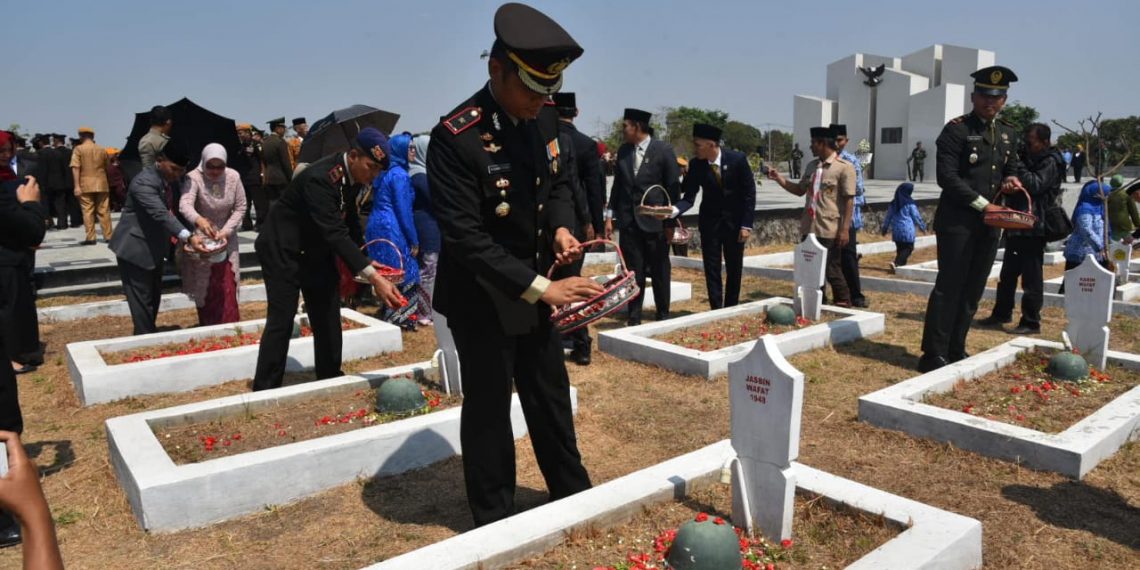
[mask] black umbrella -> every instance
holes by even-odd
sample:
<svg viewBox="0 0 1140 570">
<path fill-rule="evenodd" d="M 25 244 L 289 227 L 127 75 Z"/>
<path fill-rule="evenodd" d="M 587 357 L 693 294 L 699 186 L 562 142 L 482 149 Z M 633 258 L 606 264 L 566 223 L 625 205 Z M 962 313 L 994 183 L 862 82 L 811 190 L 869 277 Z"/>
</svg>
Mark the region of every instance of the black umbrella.
<svg viewBox="0 0 1140 570">
<path fill-rule="evenodd" d="M 172 114 L 173 125 L 169 136 L 184 146 L 190 154 L 194 166 L 204 147 L 211 143 L 218 143 L 225 147 L 229 157 L 237 157 L 240 151 L 240 142 L 237 136 L 234 120 L 214 113 L 194 103 L 186 97 L 166 107 Z M 134 125 L 119 159 L 126 174 L 131 178 L 141 169 L 138 145 L 140 140 L 150 130 L 150 112 L 136 113 Z"/>
<path fill-rule="evenodd" d="M 350 142 L 363 128 L 374 127 L 390 136 L 400 116 L 400 115 L 364 105 L 357 104 L 331 113 L 313 124 L 308 135 L 304 138 L 297 162 L 310 163 L 334 153 L 346 151 L 350 148 Z"/>
</svg>

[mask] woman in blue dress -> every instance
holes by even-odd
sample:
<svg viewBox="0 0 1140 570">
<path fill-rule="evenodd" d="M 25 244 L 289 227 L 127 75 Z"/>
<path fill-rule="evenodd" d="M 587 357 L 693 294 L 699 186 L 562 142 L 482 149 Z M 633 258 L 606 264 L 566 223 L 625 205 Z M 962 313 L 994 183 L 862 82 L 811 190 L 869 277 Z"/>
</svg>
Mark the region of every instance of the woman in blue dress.
<svg viewBox="0 0 1140 570">
<path fill-rule="evenodd" d="M 416 256 L 418 252 L 419 242 L 413 216 L 413 205 L 415 194 L 408 171 L 409 149 L 412 137 L 408 132 L 390 138 L 391 152 L 389 168 L 373 181 L 373 206 L 365 231 L 365 238 L 368 243 L 379 238 L 390 241 L 395 247 L 383 242 L 374 243 L 368 246 L 368 257 L 386 266 L 404 269 L 404 279 L 399 285 L 400 291 L 409 302 L 406 306 L 396 309 L 382 308 L 380 316 L 386 321 L 405 328 L 415 328 L 418 306 L 420 277 Z"/>
</svg>

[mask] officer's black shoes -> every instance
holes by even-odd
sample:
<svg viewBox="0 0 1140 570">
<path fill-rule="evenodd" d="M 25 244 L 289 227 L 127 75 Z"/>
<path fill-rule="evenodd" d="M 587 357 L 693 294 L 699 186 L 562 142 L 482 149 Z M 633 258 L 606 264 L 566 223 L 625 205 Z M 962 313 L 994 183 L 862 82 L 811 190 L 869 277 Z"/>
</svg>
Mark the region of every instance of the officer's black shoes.
<svg viewBox="0 0 1140 570">
<path fill-rule="evenodd" d="M 1034 327 L 1023 324 L 1019 324 L 1018 326 L 1008 332 L 1011 334 L 1018 335 L 1036 335 L 1041 333 L 1040 327 Z"/>
<path fill-rule="evenodd" d="M 1011 322 L 1011 319 L 1003 319 L 993 315 L 989 316 L 989 317 L 976 321 L 977 326 L 987 328 L 1000 329 L 1003 324 L 1007 324 Z"/>
<path fill-rule="evenodd" d="M 584 350 L 576 349 L 570 353 L 570 359 L 576 364 L 582 366 L 588 366 L 591 362 L 591 355 L 589 350 Z"/>
<path fill-rule="evenodd" d="M 639 319 L 630 319 L 626 321 L 626 326 L 629 327 L 637 326 L 641 325 L 641 320 Z"/>
<path fill-rule="evenodd" d="M 949 360 L 950 363 L 955 363 L 970 357 L 969 353 L 964 352 L 959 353 L 950 355 Z"/>
<path fill-rule="evenodd" d="M 919 360 L 917 370 L 921 373 L 927 373 L 945 366 L 949 364 L 949 361 L 944 357 L 939 355 L 925 354 Z"/>
<path fill-rule="evenodd" d="M 0 548 L 5 548 L 20 544 L 22 541 L 21 529 L 19 524 L 9 513 L 0 512 Z"/>
<path fill-rule="evenodd" d="M 852 306 L 856 308 L 868 308 L 870 303 L 864 298 L 860 298 L 852 301 Z"/>
</svg>

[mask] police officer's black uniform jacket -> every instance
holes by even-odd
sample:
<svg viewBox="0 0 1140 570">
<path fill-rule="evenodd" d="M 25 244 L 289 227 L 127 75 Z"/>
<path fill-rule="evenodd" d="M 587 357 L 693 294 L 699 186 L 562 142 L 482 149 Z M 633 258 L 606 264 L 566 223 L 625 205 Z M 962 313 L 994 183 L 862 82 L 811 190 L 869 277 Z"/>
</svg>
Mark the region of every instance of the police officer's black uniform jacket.
<svg viewBox="0 0 1140 570">
<path fill-rule="evenodd" d="M 936 232 L 961 233 L 988 232 L 992 237 L 997 238 L 997 230 L 983 225 L 981 211 L 985 201 L 992 200 L 999 190 L 1005 177 L 1019 175 L 1021 163 L 1018 157 L 1019 137 L 1013 126 L 999 118 L 986 123 L 973 112 L 951 120 L 944 128 L 937 140 L 937 181 L 942 190 L 934 222 Z"/>
<path fill-rule="evenodd" d="M 550 309 L 542 303 L 535 307 L 539 294 L 536 288 L 553 262 L 552 237 L 557 228 L 574 229 L 575 220 L 570 187 L 565 176 L 558 140 L 557 114 L 551 106 L 544 107 L 537 119 L 515 121 L 495 102 L 488 85 L 448 114 L 433 130 L 427 158 L 428 181 L 433 190 L 433 207 L 441 229 L 442 243 L 432 304 L 454 326 L 485 326 L 511 336 L 535 331 L 541 319 L 547 319 Z M 510 211 L 504 216 L 497 215 L 496 209 L 506 203 Z"/>
<path fill-rule="evenodd" d="M 592 226 L 597 235 L 604 234 L 604 207 L 605 199 L 604 176 L 601 171 L 601 161 L 597 155 L 597 144 L 592 138 L 580 132 L 572 122 L 559 121 L 560 133 L 572 143 L 572 149 L 562 148 L 562 152 L 574 163 L 568 171 L 574 174 L 571 178 L 577 178 L 576 190 L 580 191 L 581 196 L 575 199 L 578 216 L 578 230 L 583 233 L 587 224 Z"/>
<path fill-rule="evenodd" d="M 290 183 L 269 213 L 267 221 L 254 244 L 264 270 L 299 284 L 304 260 L 326 259 L 334 254 L 342 259 L 354 275 L 370 264 L 370 260 L 360 249 L 361 245 L 353 237 L 361 234 L 355 206 L 359 183 L 351 180 L 344 152 L 314 161 Z"/>
</svg>

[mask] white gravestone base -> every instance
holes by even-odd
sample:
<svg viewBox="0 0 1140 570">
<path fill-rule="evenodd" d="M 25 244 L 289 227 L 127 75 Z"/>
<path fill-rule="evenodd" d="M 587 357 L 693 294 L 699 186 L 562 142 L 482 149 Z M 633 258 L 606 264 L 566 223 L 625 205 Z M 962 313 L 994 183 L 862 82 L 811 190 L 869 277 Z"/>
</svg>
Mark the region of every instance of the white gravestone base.
<svg viewBox="0 0 1140 570">
<path fill-rule="evenodd" d="M 814 233 L 809 233 L 805 239 L 798 244 L 794 250 L 793 280 L 794 284 L 794 303 L 793 308 L 798 316 L 802 316 L 812 321 L 819 320 L 823 301 L 823 293 L 822 288 L 824 284 L 828 250 L 820 244 Z"/>
</svg>

